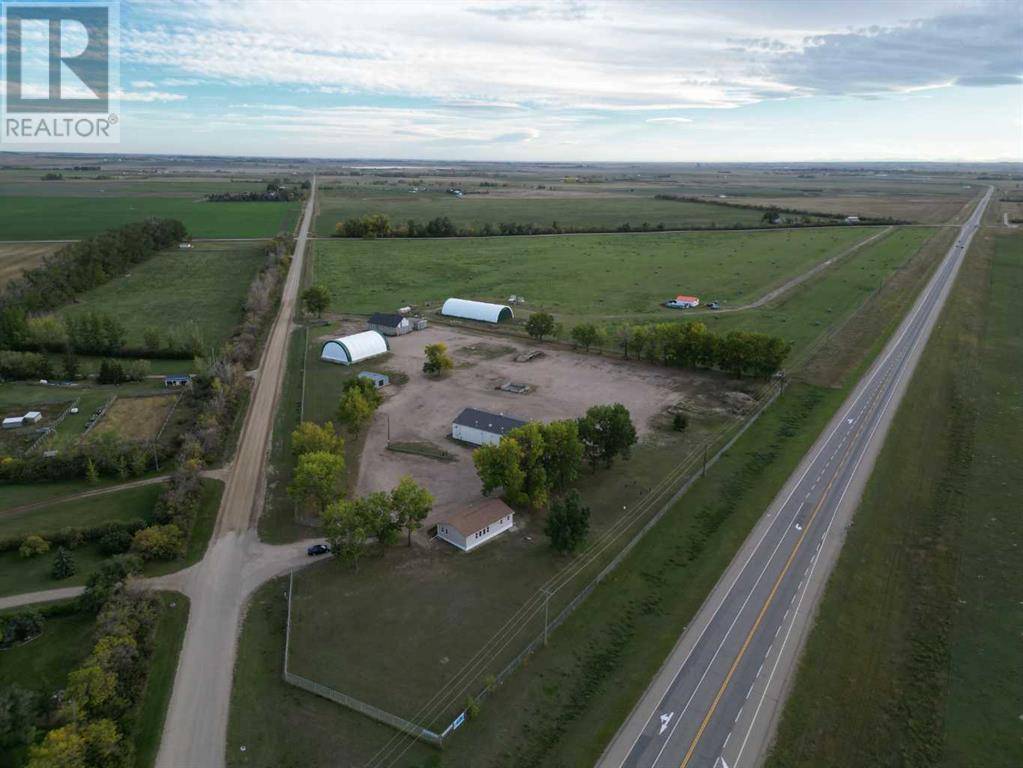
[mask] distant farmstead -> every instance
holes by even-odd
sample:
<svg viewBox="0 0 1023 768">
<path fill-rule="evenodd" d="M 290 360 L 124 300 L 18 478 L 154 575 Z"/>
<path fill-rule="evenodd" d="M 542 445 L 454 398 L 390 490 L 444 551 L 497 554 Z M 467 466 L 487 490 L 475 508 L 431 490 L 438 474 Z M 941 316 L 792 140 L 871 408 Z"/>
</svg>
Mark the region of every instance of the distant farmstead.
<svg viewBox="0 0 1023 768">
<path fill-rule="evenodd" d="M 322 346 L 320 360 L 343 365 L 351 365 L 389 352 L 389 346 L 385 337 L 377 331 L 367 331 L 329 340 Z"/>
<path fill-rule="evenodd" d="M 699 298 L 695 296 L 683 295 L 678 295 L 673 299 L 670 300 L 664 305 L 670 308 L 693 308 L 699 306 L 700 302 Z"/>
<path fill-rule="evenodd" d="M 454 439 L 476 445 L 498 444 L 502 436 L 519 427 L 526 425 L 526 421 L 501 414 L 496 414 L 472 408 L 465 408 L 453 421 L 451 434 Z"/>
<path fill-rule="evenodd" d="M 190 376 L 182 374 L 173 374 L 164 376 L 164 386 L 169 388 L 186 386 L 190 381 Z"/>
<path fill-rule="evenodd" d="M 368 329 L 390 336 L 397 336 L 409 333 L 414 329 L 409 319 L 401 314 L 392 314 L 376 313 L 371 316 L 368 321 Z"/>
<path fill-rule="evenodd" d="M 449 298 L 444 303 L 441 310 L 442 315 L 452 317 L 494 323 L 513 319 L 514 315 L 510 306 L 455 298 Z"/>
<path fill-rule="evenodd" d="M 489 498 L 443 517 L 437 523 L 437 536 L 463 551 L 468 552 L 513 527 L 514 511 L 498 498 Z"/>
</svg>

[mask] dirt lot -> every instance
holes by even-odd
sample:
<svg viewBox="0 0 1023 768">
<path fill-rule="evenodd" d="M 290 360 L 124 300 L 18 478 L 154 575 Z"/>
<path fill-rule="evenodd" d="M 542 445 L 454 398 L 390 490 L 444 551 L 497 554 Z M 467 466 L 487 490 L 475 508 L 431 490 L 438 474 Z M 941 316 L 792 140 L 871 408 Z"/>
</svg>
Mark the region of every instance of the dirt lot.
<svg viewBox="0 0 1023 768">
<path fill-rule="evenodd" d="M 119 397 L 110 407 L 96 427 L 90 432 L 90 436 L 97 436 L 104 433 L 114 433 L 123 439 L 145 441 L 155 439 L 178 397 L 178 393 L 136 397 Z"/>
<path fill-rule="evenodd" d="M 729 403 L 718 381 L 680 371 L 543 346 L 544 355 L 529 362 L 515 362 L 516 355 L 537 348 L 514 340 L 474 334 L 458 329 L 434 326 L 424 331 L 390 339 L 392 354 L 379 368 L 408 374 L 409 383 L 384 389 L 387 396 L 369 428 L 356 485 L 357 495 L 392 488 L 406 472 L 425 485 L 436 497 L 435 514 L 479 497 L 479 484 L 471 458 L 472 447 L 456 443 L 449 437 L 452 421 L 465 406 L 530 420 L 548 421 L 581 416 L 592 405 L 620 402 L 628 408 L 642 438 L 652 435 L 654 422 L 670 407 L 685 402 L 691 411 L 727 411 Z M 429 379 L 422 374 L 425 344 L 444 342 L 455 359 L 455 370 L 440 380 Z M 432 443 L 457 456 L 456 461 L 445 461 L 386 450 L 389 428 L 391 441 Z M 501 391 L 498 387 L 507 382 L 527 383 L 533 389 L 525 395 Z"/>
</svg>

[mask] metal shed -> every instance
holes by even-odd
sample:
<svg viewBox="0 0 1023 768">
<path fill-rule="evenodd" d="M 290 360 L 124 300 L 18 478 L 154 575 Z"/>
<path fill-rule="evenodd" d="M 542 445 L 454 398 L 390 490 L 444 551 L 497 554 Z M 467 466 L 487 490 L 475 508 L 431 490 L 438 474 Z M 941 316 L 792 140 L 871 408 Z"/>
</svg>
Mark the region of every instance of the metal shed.
<svg viewBox="0 0 1023 768">
<path fill-rule="evenodd" d="M 389 352 L 389 346 L 385 337 L 377 331 L 366 331 L 360 333 L 329 340 L 322 346 L 320 359 L 327 362 L 349 365 Z"/>
<path fill-rule="evenodd" d="M 496 304 L 456 298 L 449 298 L 444 303 L 441 310 L 442 315 L 485 322 L 497 323 L 503 320 L 509 320 L 514 317 L 513 310 L 507 305 Z"/>
</svg>

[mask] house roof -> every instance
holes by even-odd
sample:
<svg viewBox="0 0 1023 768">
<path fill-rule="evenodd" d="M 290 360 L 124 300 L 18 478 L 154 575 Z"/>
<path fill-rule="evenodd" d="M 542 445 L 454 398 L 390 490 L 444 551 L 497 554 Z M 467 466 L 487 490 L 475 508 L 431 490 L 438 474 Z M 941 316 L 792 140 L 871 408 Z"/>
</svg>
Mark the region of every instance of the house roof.
<svg viewBox="0 0 1023 768">
<path fill-rule="evenodd" d="M 369 318 L 368 323 L 372 325 L 377 325 L 394 328 L 398 327 L 405 318 L 401 314 L 375 313 Z"/>
<path fill-rule="evenodd" d="M 690 302 L 697 301 L 699 297 L 684 295 L 677 295 L 675 300 L 681 302 Z"/>
<path fill-rule="evenodd" d="M 389 381 L 389 377 L 387 375 L 375 372 L 363 371 L 358 374 L 358 378 L 363 378 L 375 381 Z"/>
<path fill-rule="evenodd" d="M 453 527 L 464 536 L 468 537 L 508 515 L 513 515 L 514 511 L 499 498 L 486 498 L 469 506 L 459 509 L 440 518 L 437 522 Z"/>
<path fill-rule="evenodd" d="M 190 376 L 186 374 L 172 374 L 163 376 L 165 381 L 190 381 Z"/>
<path fill-rule="evenodd" d="M 465 408 L 454 420 L 454 424 L 475 428 L 491 433 L 502 435 L 516 428 L 526 425 L 529 422 L 501 414 L 495 414 L 472 408 Z"/>
</svg>

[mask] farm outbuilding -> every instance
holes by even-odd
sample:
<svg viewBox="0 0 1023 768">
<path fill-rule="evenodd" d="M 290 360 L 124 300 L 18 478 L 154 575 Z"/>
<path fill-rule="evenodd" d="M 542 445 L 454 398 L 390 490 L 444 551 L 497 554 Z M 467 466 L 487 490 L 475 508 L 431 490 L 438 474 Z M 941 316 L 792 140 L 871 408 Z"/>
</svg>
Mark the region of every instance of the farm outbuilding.
<svg viewBox="0 0 1023 768">
<path fill-rule="evenodd" d="M 370 330 L 374 330 L 384 335 L 393 336 L 403 335 L 411 332 L 413 328 L 409 319 L 400 314 L 393 314 L 375 313 L 369 319 L 367 325 Z"/>
<path fill-rule="evenodd" d="M 501 437 L 512 430 L 525 425 L 526 421 L 501 414 L 496 414 L 472 408 L 465 408 L 453 421 L 451 434 L 454 439 L 478 445 L 496 444 L 500 442 Z"/>
<path fill-rule="evenodd" d="M 437 536 L 463 551 L 467 552 L 508 530 L 513 526 L 514 511 L 498 498 L 488 498 L 454 512 L 441 518 L 437 525 Z"/>
<path fill-rule="evenodd" d="M 3 419 L 2 426 L 3 429 L 16 429 L 22 427 L 24 424 L 23 417 L 18 416 L 16 417 L 6 417 Z"/>
<path fill-rule="evenodd" d="M 441 315 L 485 322 L 496 323 L 505 320 L 509 320 L 514 317 L 513 310 L 507 305 L 496 304 L 456 298 L 449 298 L 444 303 L 441 310 Z"/>
<path fill-rule="evenodd" d="M 390 381 L 389 377 L 386 374 L 364 371 L 358 374 L 358 377 L 371 381 L 375 388 L 379 389 L 388 385 Z"/>
<path fill-rule="evenodd" d="M 389 352 L 389 346 L 385 337 L 377 331 L 367 331 L 329 340 L 322 346 L 320 359 L 327 362 L 349 365 Z"/>
<path fill-rule="evenodd" d="M 192 378 L 186 374 L 172 374 L 164 376 L 164 386 L 168 388 L 175 387 L 182 387 L 188 385 Z"/>
</svg>

